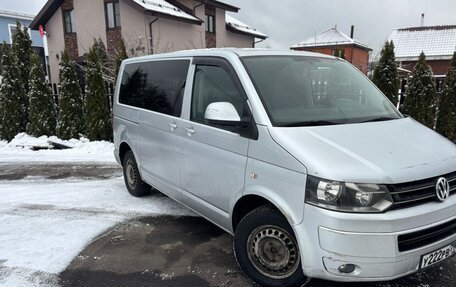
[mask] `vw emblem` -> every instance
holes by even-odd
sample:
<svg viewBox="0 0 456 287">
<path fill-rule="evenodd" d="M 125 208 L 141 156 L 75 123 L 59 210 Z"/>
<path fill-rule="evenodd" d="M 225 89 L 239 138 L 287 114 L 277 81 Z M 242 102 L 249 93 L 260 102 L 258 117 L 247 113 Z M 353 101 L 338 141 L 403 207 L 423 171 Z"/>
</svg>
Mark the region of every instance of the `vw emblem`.
<svg viewBox="0 0 456 287">
<path fill-rule="evenodd" d="M 449 183 L 447 179 L 442 177 L 443 178 L 439 178 L 436 185 L 436 194 L 438 199 L 442 202 L 446 200 L 449 196 L 450 191 L 450 187 Z"/>
</svg>

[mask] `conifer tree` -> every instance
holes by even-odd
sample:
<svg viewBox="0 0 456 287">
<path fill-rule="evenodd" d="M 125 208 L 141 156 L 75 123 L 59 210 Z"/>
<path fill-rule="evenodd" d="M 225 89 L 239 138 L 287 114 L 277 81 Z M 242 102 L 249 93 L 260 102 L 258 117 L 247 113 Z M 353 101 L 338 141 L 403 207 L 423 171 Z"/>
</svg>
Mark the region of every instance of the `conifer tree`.
<svg viewBox="0 0 456 287">
<path fill-rule="evenodd" d="M 381 56 L 379 60 L 377 65 L 374 70 L 373 81 L 376 85 L 387 97 L 394 105 L 397 105 L 398 100 L 398 96 L 399 82 L 396 61 L 395 63 L 394 45 L 392 41 L 390 42 L 386 41 L 381 51 Z"/>
<path fill-rule="evenodd" d="M 452 59 L 450 68 L 446 76 L 444 88 L 440 100 L 438 116 L 436 130 L 441 134 L 456 143 L 456 52 L 455 52 Z"/>
<path fill-rule="evenodd" d="M 33 52 L 31 59 L 31 65 L 29 87 L 29 92 L 28 96 L 29 100 L 29 122 L 27 126 L 27 133 L 36 137 L 44 135 L 49 135 L 47 136 L 55 135 L 56 127 L 56 114 L 54 102 L 52 96 L 52 92 L 49 86 L 46 84 L 44 70 L 37 53 Z"/>
<path fill-rule="evenodd" d="M 27 97 L 24 88 L 20 80 L 20 72 L 17 66 L 17 61 L 10 48 L 5 42 L 3 42 L 2 53 L 2 59 L 1 63 L 2 69 L 2 79 L 0 89 L 0 138 L 9 141 L 13 139 L 18 133 L 25 131 L 26 122 L 25 113 Z"/>
<path fill-rule="evenodd" d="M 407 97 L 404 104 L 404 113 L 408 114 L 416 120 L 430 128 L 434 128 L 435 123 L 436 101 L 436 89 L 434 77 L 431 68 L 426 64 L 424 52 L 422 52 L 412 74 L 412 76 L 407 93 Z"/>
<path fill-rule="evenodd" d="M 95 40 L 92 48 L 95 50 L 103 66 L 108 66 L 109 64 L 109 58 L 108 56 L 106 47 L 100 37 L 96 40 Z"/>
<path fill-rule="evenodd" d="M 26 92 L 28 92 L 28 86 L 30 70 L 30 59 L 32 51 L 32 42 L 29 35 L 28 28 L 21 25 L 18 20 L 16 25 L 17 33 L 13 36 L 12 41 L 12 49 L 13 53 L 17 59 L 17 64 L 20 71 L 20 78 L 22 83 L 25 87 Z"/>
<path fill-rule="evenodd" d="M 96 52 L 100 61 L 100 65 L 101 63 L 103 77 L 106 81 L 111 82 L 114 80 L 113 61 L 109 58 L 106 47 L 100 37 L 99 39 L 95 39 L 92 47 Z"/>
<path fill-rule="evenodd" d="M 102 60 L 95 44 L 90 50 L 88 55 L 86 71 L 85 103 L 86 116 L 85 118 L 86 134 L 90 140 L 112 140 L 111 114 L 108 108 L 109 106 L 107 94 L 105 86 L 105 82 L 102 75 Z"/>
<path fill-rule="evenodd" d="M 120 48 L 116 57 L 115 62 L 115 77 L 116 81 L 114 82 L 117 82 L 118 72 L 119 74 L 121 63 L 122 65 L 122 61 L 128 58 L 128 55 L 126 49 L 125 43 L 123 39 L 121 39 L 120 44 Z"/>
<path fill-rule="evenodd" d="M 78 138 L 80 134 L 84 132 L 83 104 L 75 63 L 70 60 L 68 52 L 64 51 L 61 58 L 62 58 L 59 69 L 60 92 L 59 103 L 59 112 L 57 129 L 57 133 L 60 138 L 65 139 Z"/>
</svg>

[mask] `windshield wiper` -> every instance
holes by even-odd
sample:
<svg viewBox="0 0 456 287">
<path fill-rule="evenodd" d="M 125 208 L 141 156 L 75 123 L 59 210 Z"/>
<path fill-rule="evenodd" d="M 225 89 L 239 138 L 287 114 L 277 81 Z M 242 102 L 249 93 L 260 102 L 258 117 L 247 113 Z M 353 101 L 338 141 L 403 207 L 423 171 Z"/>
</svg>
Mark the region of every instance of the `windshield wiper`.
<svg viewBox="0 0 456 287">
<path fill-rule="evenodd" d="M 363 121 L 362 121 L 359 123 L 374 122 L 387 121 L 391 120 L 400 119 L 396 117 L 383 116 L 379 116 L 381 117 L 376 117 Z"/>
<path fill-rule="evenodd" d="M 277 125 L 279 127 L 291 127 L 310 126 L 317 126 L 334 125 L 343 124 L 342 122 L 338 122 L 323 120 L 317 120 L 313 121 L 307 121 L 299 122 L 285 123 Z"/>
</svg>

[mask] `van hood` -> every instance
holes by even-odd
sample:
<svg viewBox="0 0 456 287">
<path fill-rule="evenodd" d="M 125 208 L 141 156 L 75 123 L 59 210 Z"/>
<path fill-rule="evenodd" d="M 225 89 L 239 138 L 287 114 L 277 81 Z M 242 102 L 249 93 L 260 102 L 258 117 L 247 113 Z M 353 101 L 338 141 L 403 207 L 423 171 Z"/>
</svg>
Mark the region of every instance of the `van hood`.
<svg viewBox="0 0 456 287">
<path fill-rule="evenodd" d="M 437 176 L 456 171 L 456 145 L 440 135 L 410 118 L 404 118 L 388 121 L 312 127 L 274 127 L 269 130 L 273 139 L 306 167 L 308 174 L 332 180 L 361 183 L 398 183 L 412 181 Z"/>
</svg>

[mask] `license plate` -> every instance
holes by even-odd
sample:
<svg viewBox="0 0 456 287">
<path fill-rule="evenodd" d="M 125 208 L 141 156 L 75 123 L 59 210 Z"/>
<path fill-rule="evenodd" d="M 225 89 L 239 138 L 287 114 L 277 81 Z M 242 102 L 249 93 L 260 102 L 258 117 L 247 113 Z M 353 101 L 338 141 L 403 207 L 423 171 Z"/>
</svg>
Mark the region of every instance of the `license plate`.
<svg viewBox="0 0 456 287">
<path fill-rule="evenodd" d="M 426 254 L 421 257 L 421 264 L 420 268 L 425 268 L 435 264 L 450 257 L 455 254 L 456 254 L 456 248 L 454 244 L 452 244 L 447 246 L 433 252 Z"/>
</svg>

